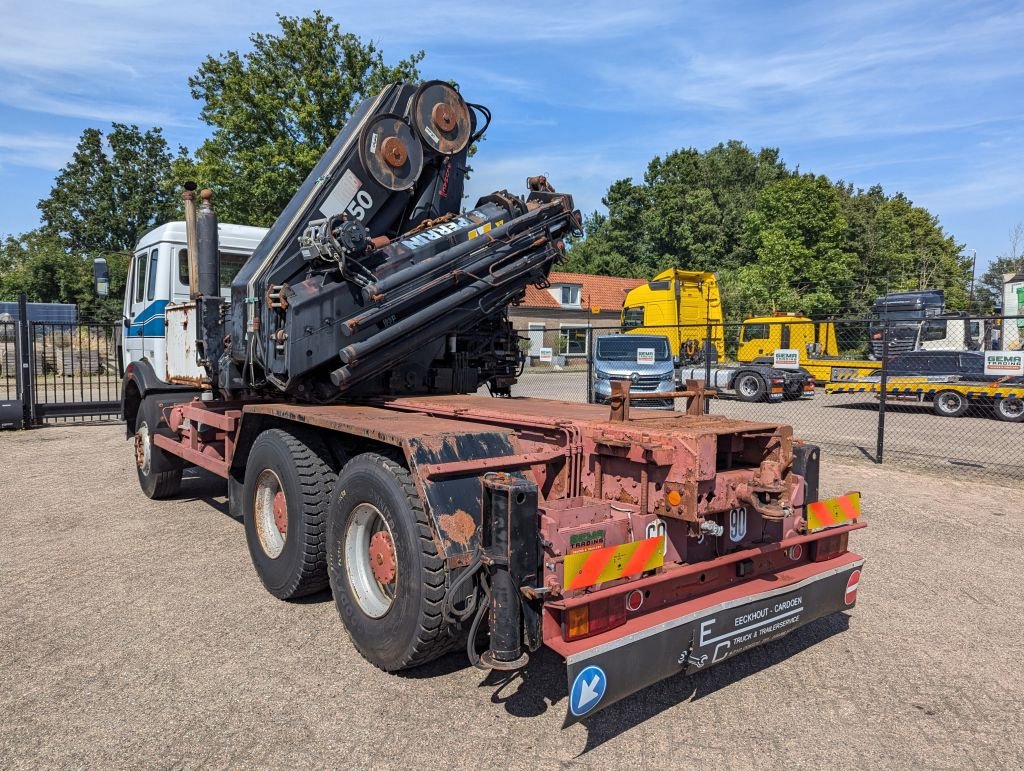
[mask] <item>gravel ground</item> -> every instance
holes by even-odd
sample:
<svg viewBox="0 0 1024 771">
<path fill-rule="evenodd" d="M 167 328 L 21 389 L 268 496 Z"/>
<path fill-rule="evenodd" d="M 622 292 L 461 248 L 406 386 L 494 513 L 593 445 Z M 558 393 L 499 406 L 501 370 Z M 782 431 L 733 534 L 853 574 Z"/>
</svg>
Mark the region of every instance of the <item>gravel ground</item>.
<svg viewBox="0 0 1024 771">
<path fill-rule="evenodd" d="M 1021 490 L 856 463 L 826 463 L 823 493 L 861 489 L 870 527 L 855 534 L 855 548 L 868 559 L 856 607 L 694 676 L 669 679 L 565 731 L 560 728 L 566 705 L 564 675 L 556 656 L 541 652 L 523 676 L 503 686 L 454 655 L 402 677 L 385 675 L 363 661 L 351 646 L 327 595 L 299 603 L 279 603 L 263 590 L 250 565 L 241 524 L 227 516 L 222 486 L 207 474 L 190 477 L 176 501 L 148 502 L 137 489 L 129 446 L 119 425 L 56 427 L 0 435 L 0 511 L 5 535 L 0 550 L 0 765 L 10 768 L 49 766 L 255 766 L 548 767 L 572 763 L 602 767 L 1019 767 L 1024 764 L 1024 653 L 1019 626 L 1024 614 L 1024 585 L 1019 581 L 1024 528 Z"/>
</svg>

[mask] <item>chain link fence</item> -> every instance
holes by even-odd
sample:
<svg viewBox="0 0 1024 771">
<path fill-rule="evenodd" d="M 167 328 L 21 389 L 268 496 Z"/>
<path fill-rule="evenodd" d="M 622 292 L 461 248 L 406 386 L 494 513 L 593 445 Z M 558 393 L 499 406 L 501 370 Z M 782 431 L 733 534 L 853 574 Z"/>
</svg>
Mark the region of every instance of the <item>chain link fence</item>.
<svg viewBox="0 0 1024 771">
<path fill-rule="evenodd" d="M 920 319 L 836 319 L 813 321 L 780 316 L 724 325 L 644 327 L 623 338 L 618 327 L 541 328 L 536 323 L 521 331 L 526 364 L 512 395 L 581 402 L 606 403 L 614 378 L 631 381 L 631 406 L 684 409 L 683 401 L 645 399 L 644 394 L 683 388 L 687 379 L 703 380 L 718 392 L 708 405 L 710 414 L 761 422 L 791 424 L 797 437 L 822 446 L 829 455 L 935 468 L 957 474 L 1024 480 L 1024 350 L 1024 317 L 950 316 Z"/>
</svg>

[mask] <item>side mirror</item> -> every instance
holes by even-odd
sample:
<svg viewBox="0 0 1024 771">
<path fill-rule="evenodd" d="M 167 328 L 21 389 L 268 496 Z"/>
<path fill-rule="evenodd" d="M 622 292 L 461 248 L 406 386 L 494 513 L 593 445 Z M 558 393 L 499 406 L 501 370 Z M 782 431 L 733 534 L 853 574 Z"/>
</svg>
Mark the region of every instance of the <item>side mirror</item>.
<svg viewBox="0 0 1024 771">
<path fill-rule="evenodd" d="M 109 271 L 105 258 L 95 258 L 93 262 L 93 268 L 95 287 L 95 291 L 98 297 L 104 298 L 109 295 Z"/>
</svg>

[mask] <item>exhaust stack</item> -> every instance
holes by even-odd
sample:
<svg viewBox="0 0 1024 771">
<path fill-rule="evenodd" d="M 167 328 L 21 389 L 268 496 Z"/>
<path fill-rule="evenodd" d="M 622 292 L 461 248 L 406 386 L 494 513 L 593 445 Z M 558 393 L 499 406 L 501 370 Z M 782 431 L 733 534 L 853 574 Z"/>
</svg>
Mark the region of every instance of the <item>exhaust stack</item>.
<svg viewBox="0 0 1024 771">
<path fill-rule="evenodd" d="M 198 284 L 198 269 L 196 236 L 197 218 L 195 204 L 195 191 L 197 187 L 196 183 L 188 180 L 184 185 L 185 190 L 182 195 L 186 228 L 187 253 L 189 272 L 189 296 L 191 301 L 195 301 L 199 297 Z"/>
<path fill-rule="evenodd" d="M 222 308 L 224 304 L 221 297 L 218 222 L 212 203 L 212 190 L 205 189 L 200 192 L 201 206 L 195 218 L 196 272 L 196 324 L 197 355 L 199 364 L 205 368 L 209 382 L 215 386 L 218 379 L 219 360 L 224 350 Z"/>
</svg>

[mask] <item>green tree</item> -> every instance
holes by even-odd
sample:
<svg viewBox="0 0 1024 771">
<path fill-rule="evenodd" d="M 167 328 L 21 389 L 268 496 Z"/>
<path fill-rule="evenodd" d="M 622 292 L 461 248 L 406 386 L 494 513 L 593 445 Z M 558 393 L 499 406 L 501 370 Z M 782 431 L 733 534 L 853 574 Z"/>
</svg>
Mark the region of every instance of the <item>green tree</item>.
<svg viewBox="0 0 1024 771">
<path fill-rule="evenodd" d="M 422 51 L 416 52 L 392 66 L 385 64 L 381 50 L 351 33 L 344 33 L 332 18 L 317 11 L 310 17 L 278 16 L 280 34 L 255 34 L 250 37 L 252 50 L 242 55 L 235 51 L 207 58 L 189 80 L 192 97 L 203 102 L 200 118 L 214 129 L 211 137 L 198 148 L 194 161 L 180 156 L 175 165 L 175 175 L 180 183 L 189 175 L 217 190 L 217 204 L 223 220 L 255 225 L 271 225 L 352 114 L 357 103 L 392 82 L 418 80 Z"/>
<path fill-rule="evenodd" d="M 996 257 L 978 279 L 975 288 L 975 307 L 980 313 L 990 314 L 1002 307 L 1003 283 L 1005 274 L 1018 274 L 1024 271 L 1024 223 L 1018 223 L 1010 230 L 1008 248 L 1003 254 Z"/>
<path fill-rule="evenodd" d="M 608 213 L 594 213 L 584 219 L 584 237 L 571 243 L 567 270 L 646 278 L 668 267 L 718 271 L 727 298 L 726 313 L 733 321 L 751 312 L 778 310 L 851 317 L 863 317 L 876 297 L 890 291 L 942 287 L 952 310 L 966 307 L 971 266 L 953 237 L 945 233 L 936 217 L 899 194 L 888 197 L 879 185 L 864 190 L 820 176 L 788 170 L 775 147 L 755 152 L 735 139 L 702 152 L 690 147 L 652 159 L 641 182 L 625 179 L 613 182 L 603 200 Z"/>
<path fill-rule="evenodd" d="M 177 200 L 170 183 L 172 156 L 160 129 L 156 128 L 141 132 L 137 126 L 114 123 L 106 136 L 98 129 L 92 128 L 84 130 L 71 160 L 57 175 L 49 195 L 38 203 L 46 233 L 57 237 L 68 252 L 83 256 L 133 249 L 139 237 L 154 226 L 172 218 L 177 210 Z"/>
<path fill-rule="evenodd" d="M 674 266 L 723 271 L 740 266 L 750 259 L 749 248 L 744 240 L 743 221 L 753 208 L 757 193 L 767 185 L 788 175 L 776 149 L 767 148 L 755 153 L 735 139 L 702 152 L 690 147 L 653 158 L 640 185 L 627 178 L 613 182 L 603 200 L 608 215 L 595 214 L 585 219 L 585 238 L 573 245 L 568 266 L 581 271 L 643 277 Z"/>
<path fill-rule="evenodd" d="M 90 267 L 80 256 L 67 252 L 59 236 L 38 229 L 17 237 L 8 236 L 0 247 L 0 262 L 5 268 L 0 277 L 0 299 L 15 300 L 19 292 L 25 292 L 31 302 L 78 303 L 90 290 Z"/>
<path fill-rule="evenodd" d="M 16 237 L 9 236 L 0 243 L 0 300 L 15 301 L 20 292 L 25 292 L 30 302 L 70 303 L 78 306 L 80 318 L 98 321 L 115 321 L 121 318 L 121 302 L 125 288 L 130 252 L 109 252 L 105 254 L 110 278 L 110 292 L 108 298 L 98 298 L 95 293 L 91 258 L 67 250 L 60 236 L 38 229 Z"/>
<path fill-rule="evenodd" d="M 856 257 L 845 249 L 848 224 L 842 213 L 838 193 L 826 177 L 808 174 L 783 179 L 765 187 L 757 195 L 754 208 L 747 216 L 744 223 L 745 240 L 754 258 L 736 274 L 741 282 L 752 312 L 799 311 L 812 316 L 834 315 L 844 306 L 843 297 L 849 286 L 855 269 Z"/>
</svg>

